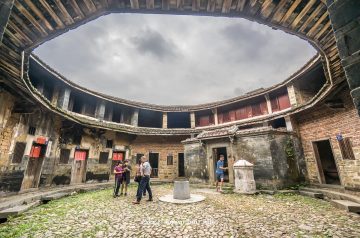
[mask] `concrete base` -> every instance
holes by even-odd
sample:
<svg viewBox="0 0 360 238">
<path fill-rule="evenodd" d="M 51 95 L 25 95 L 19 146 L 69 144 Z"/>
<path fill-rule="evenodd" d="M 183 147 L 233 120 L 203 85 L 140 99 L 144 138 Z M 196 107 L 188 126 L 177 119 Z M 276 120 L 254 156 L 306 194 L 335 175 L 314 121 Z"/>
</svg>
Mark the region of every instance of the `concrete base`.
<svg viewBox="0 0 360 238">
<path fill-rule="evenodd" d="M 39 203 L 41 202 L 37 201 L 29 204 L 27 204 L 21 205 L 13 207 L 0 211 L 0 219 L 5 219 L 9 217 L 10 216 L 15 216 L 19 215 L 32 208 L 41 204 Z"/>
<path fill-rule="evenodd" d="M 175 199 L 173 195 L 171 194 L 167 195 L 166 195 L 159 198 L 160 201 L 165 202 L 177 204 L 188 204 L 193 203 L 200 202 L 206 199 L 205 198 L 205 197 L 201 195 L 194 194 L 190 194 L 190 198 L 188 199 Z"/>
<path fill-rule="evenodd" d="M 44 203 L 46 203 L 50 201 L 62 198 L 71 194 L 68 193 L 60 192 L 61 193 L 57 193 L 49 195 L 48 195 L 41 197 L 41 201 Z"/>
<path fill-rule="evenodd" d="M 310 197 L 314 198 L 323 199 L 324 197 L 325 196 L 321 193 L 306 191 L 300 190 L 299 193 L 301 195 Z"/>
</svg>

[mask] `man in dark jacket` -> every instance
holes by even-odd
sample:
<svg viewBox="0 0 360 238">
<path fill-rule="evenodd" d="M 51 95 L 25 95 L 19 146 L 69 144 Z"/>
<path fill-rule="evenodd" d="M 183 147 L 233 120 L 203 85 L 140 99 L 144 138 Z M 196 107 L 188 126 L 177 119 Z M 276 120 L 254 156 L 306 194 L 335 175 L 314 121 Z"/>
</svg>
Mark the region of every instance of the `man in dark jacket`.
<svg viewBox="0 0 360 238">
<path fill-rule="evenodd" d="M 124 171 L 122 175 L 123 176 L 122 181 L 121 187 L 120 196 L 123 195 L 123 191 L 125 190 L 125 191 L 124 195 L 127 196 L 127 189 L 129 182 L 130 184 L 130 180 L 131 166 L 129 164 L 128 160 L 125 160 L 123 166 L 123 171 Z"/>
</svg>

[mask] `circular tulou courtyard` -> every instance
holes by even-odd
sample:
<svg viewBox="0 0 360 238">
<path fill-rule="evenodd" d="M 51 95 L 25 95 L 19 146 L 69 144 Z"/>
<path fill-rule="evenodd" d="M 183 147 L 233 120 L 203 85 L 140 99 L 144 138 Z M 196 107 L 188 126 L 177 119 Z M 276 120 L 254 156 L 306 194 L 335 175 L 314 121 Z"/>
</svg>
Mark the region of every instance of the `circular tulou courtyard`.
<svg viewBox="0 0 360 238">
<path fill-rule="evenodd" d="M 106 189 L 83 193 L 74 193 L 70 196 L 50 202 L 32 209 L 19 216 L 10 218 L 7 222 L 0 225 L 0 237 L 34 237 L 38 238 L 65 237 L 359 237 L 360 231 L 360 216 L 354 213 L 350 213 L 333 207 L 326 201 L 293 194 L 281 194 L 269 195 L 265 194 L 251 195 L 241 195 L 233 193 L 221 194 L 209 188 L 192 188 L 190 192 L 203 195 L 207 198 L 203 202 L 191 204 L 172 204 L 159 201 L 158 197 L 171 193 L 174 189 L 171 184 L 152 186 L 154 197 L 154 202 L 147 202 L 144 198 L 139 206 L 132 204 L 137 187 L 131 185 L 127 196 L 112 198 L 112 189 Z"/>
</svg>

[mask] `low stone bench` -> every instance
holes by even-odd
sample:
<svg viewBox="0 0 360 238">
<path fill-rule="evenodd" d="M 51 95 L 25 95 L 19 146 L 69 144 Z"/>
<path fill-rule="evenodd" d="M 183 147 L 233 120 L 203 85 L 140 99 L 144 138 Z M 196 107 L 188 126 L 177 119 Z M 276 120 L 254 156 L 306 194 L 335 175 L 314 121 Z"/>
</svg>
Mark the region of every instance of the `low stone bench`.
<svg viewBox="0 0 360 238">
<path fill-rule="evenodd" d="M 69 193 L 61 192 L 60 193 L 56 193 L 54 194 L 48 195 L 41 197 L 41 201 L 44 203 L 46 203 L 53 200 L 59 199 L 61 198 L 69 195 Z"/>
<path fill-rule="evenodd" d="M 351 201 L 345 200 L 331 200 L 331 204 L 335 207 L 345 210 L 349 212 L 360 213 L 360 204 Z"/>
<path fill-rule="evenodd" d="M 324 197 L 325 196 L 321 193 L 308 191 L 300 190 L 299 193 L 301 195 L 310 197 L 314 198 L 323 199 Z"/>
<path fill-rule="evenodd" d="M 10 216 L 14 216 L 19 215 L 22 213 L 23 213 L 31 208 L 39 205 L 40 203 L 40 201 L 37 201 L 32 203 L 21 205 L 20 205 L 13 207 L 0 211 L 0 219 L 6 219 Z"/>
</svg>

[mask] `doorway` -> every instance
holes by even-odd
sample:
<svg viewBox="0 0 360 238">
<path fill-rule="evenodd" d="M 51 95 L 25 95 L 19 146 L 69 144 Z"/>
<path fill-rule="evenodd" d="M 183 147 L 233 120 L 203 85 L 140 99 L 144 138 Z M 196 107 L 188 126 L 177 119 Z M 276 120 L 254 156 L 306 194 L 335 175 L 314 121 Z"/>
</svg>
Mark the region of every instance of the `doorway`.
<svg viewBox="0 0 360 238">
<path fill-rule="evenodd" d="M 338 171 L 333 154 L 330 142 L 329 140 L 325 140 L 321 141 L 313 142 L 313 145 L 316 159 L 320 176 L 321 182 L 321 183 L 332 184 L 340 185 L 340 179 Z"/>
<path fill-rule="evenodd" d="M 45 144 L 41 144 L 37 143 L 34 142 L 31 148 L 28 162 L 26 170 L 24 174 L 24 179 L 22 185 L 22 189 L 37 188 L 39 184 L 42 167 L 43 164 L 47 146 Z"/>
<path fill-rule="evenodd" d="M 149 162 L 152 168 L 151 175 L 152 178 L 156 178 L 158 177 L 158 173 L 159 157 L 159 153 L 149 153 Z"/>
<path fill-rule="evenodd" d="M 178 153 L 178 176 L 181 177 L 185 177 L 185 172 L 184 157 L 184 153 Z"/>
<path fill-rule="evenodd" d="M 221 154 L 222 155 L 224 156 L 224 167 L 228 167 L 228 164 L 227 151 L 226 147 L 220 147 L 218 148 L 214 148 L 213 151 L 214 165 L 214 169 L 215 181 L 216 179 L 216 172 L 217 162 L 219 159 Z M 228 170 L 224 170 L 224 182 L 229 182 L 229 170 L 227 169 Z"/>
<path fill-rule="evenodd" d="M 76 149 L 75 152 L 74 159 L 71 176 L 71 184 L 73 184 L 84 183 L 86 179 L 86 171 L 88 155 L 88 150 Z"/>
</svg>

